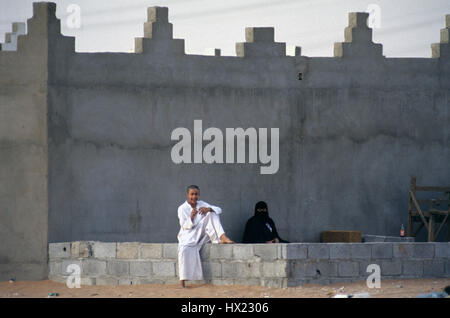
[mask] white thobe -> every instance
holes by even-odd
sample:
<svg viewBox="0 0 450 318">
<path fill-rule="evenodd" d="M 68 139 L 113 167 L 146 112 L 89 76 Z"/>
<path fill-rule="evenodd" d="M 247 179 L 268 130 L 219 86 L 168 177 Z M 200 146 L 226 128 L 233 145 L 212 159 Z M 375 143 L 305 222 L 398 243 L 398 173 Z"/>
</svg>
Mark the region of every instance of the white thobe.
<svg viewBox="0 0 450 318">
<path fill-rule="evenodd" d="M 178 234 L 178 242 L 179 240 L 178 250 L 179 272 L 180 280 L 203 280 L 203 275 L 200 256 L 200 249 L 206 242 L 219 243 L 220 237 L 224 232 L 220 222 L 219 216 L 222 212 L 221 208 L 209 204 L 199 200 L 196 207 L 198 212 L 192 221 L 190 216 L 193 209 L 186 200 L 178 209 L 178 215 L 180 226 L 180 230 Z M 208 207 L 214 210 L 203 215 L 199 210 L 202 207 Z"/>
</svg>

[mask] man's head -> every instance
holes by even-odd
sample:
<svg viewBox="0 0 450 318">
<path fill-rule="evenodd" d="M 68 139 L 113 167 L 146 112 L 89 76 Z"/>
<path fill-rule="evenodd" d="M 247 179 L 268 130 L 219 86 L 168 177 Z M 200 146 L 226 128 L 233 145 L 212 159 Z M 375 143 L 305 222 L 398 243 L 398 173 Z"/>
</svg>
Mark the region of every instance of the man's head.
<svg viewBox="0 0 450 318">
<path fill-rule="evenodd" d="M 188 203 L 195 206 L 200 196 L 200 190 L 198 186 L 195 185 L 191 185 L 187 187 L 187 199 Z"/>
</svg>

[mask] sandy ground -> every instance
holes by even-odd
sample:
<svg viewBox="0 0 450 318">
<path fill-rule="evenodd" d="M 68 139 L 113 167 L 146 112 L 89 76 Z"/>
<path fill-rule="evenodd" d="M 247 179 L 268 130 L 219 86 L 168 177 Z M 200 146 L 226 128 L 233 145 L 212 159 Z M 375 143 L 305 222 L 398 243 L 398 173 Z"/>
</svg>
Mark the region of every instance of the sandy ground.
<svg viewBox="0 0 450 318">
<path fill-rule="evenodd" d="M 364 281 L 353 283 L 338 283 L 330 285 L 307 285 L 285 288 L 274 288 L 258 286 L 217 286 L 209 284 L 191 284 L 187 282 L 185 290 L 177 285 L 160 285 L 156 284 L 128 286 L 83 286 L 71 289 L 64 284 L 51 281 L 21 281 L 12 283 L 8 282 L 0 282 L 0 298 L 46 298 L 51 292 L 60 294 L 56 297 L 62 298 L 126 298 L 131 297 L 140 298 L 144 297 L 153 298 L 211 298 L 293 298 L 328 298 L 338 294 L 348 294 L 369 293 L 371 298 L 413 298 L 423 293 L 436 292 L 442 291 L 444 287 L 450 285 L 450 279 L 411 279 L 407 280 L 382 280 L 380 289 L 369 289 Z"/>
</svg>

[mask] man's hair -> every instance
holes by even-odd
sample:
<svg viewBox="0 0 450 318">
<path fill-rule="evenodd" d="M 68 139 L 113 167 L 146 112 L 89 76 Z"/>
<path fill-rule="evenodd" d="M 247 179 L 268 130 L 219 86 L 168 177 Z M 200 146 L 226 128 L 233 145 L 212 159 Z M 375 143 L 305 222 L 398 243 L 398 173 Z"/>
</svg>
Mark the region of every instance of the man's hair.
<svg viewBox="0 0 450 318">
<path fill-rule="evenodd" d="M 194 190 L 195 189 L 199 191 L 200 191 L 199 187 L 196 185 L 189 185 L 187 188 L 187 192 L 188 194 L 190 190 Z"/>
</svg>

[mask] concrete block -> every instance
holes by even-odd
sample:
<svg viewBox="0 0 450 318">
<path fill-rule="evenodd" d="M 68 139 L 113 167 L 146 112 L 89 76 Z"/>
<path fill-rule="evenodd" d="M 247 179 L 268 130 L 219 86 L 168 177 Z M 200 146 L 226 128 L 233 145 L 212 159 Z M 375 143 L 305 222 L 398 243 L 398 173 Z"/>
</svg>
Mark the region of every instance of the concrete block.
<svg viewBox="0 0 450 318">
<path fill-rule="evenodd" d="M 329 285 L 331 282 L 332 281 L 328 278 L 315 277 L 307 280 L 308 285 L 309 284 L 320 285 Z"/>
<path fill-rule="evenodd" d="M 138 253 L 139 243 L 135 242 L 124 242 L 122 243 L 117 243 L 117 258 L 120 259 L 137 259 L 138 257 Z"/>
<path fill-rule="evenodd" d="M 108 260 L 107 263 L 107 274 L 119 277 L 120 276 L 129 276 L 130 274 L 130 264 L 128 261 L 112 260 Z"/>
<path fill-rule="evenodd" d="M 341 277 L 355 277 L 359 276 L 360 272 L 360 267 L 359 262 L 353 261 L 339 261 L 337 262 L 338 270 L 338 276 Z"/>
<path fill-rule="evenodd" d="M 288 286 L 288 279 L 286 278 L 263 278 L 259 281 L 262 286 L 276 288 L 287 288 Z"/>
<path fill-rule="evenodd" d="M 253 259 L 254 255 L 253 244 L 233 244 L 233 259 L 238 260 L 244 260 Z"/>
<path fill-rule="evenodd" d="M 373 243 L 371 244 L 372 248 L 372 258 L 377 259 L 379 259 L 392 258 L 393 254 L 393 243 Z"/>
<path fill-rule="evenodd" d="M 223 279 L 213 279 L 209 280 L 210 283 L 214 285 L 221 286 L 230 286 L 234 285 L 234 279 L 227 279 L 221 278 Z"/>
<path fill-rule="evenodd" d="M 96 277 L 96 285 L 103 286 L 115 286 L 119 284 L 119 281 L 117 277 L 105 276 L 99 276 L 101 277 Z"/>
<path fill-rule="evenodd" d="M 245 31 L 245 35 L 246 41 L 251 43 L 256 42 L 267 42 L 271 43 L 274 42 L 274 28 L 272 27 L 246 27 Z"/>
<path fill-rule="evenodd" d="M 435 244 L 431 242 L 426 242 L 428 243 L 415 243 L 414 246 L 414 258 L 429 259 L 435 258 L 434 257 L 434 252 Z"/>
<path fill-rule="evenodd" d="M 260 267 L 260 262 L 256 262 L 234 261 L 226 261 L 222 263 L 222 278 L 253 278 L 261 276 Z"/>
<path fill-rule="evenodd" d="M 210 243 L 206 243 L 208 244 L 204 244 L 200 250 L 200 258 L 203 260 L 209 260 L 210 256 L 211 245 L 213 245 Z"/>
<path fill-rule="evenodd" d="M 232 257 L 232 248 L 233 248 L 232 244 L 226 244 L 228 245 L 220 244 L 211 244 L 210 251 L 210 258 L 213 259 L 231 259 Z"/>
<path fill-rule="evenodd" d="M 288 278 L 289 274 L 288 270 L 287 261 L 283 260 L 276 260 L 278 261 L 267 262 L 263 262 L 262 265 L 262 276 L 266 278 L 280 277 L 281 278 Z"/>
<path fill-rule="evenodd" d="M 178 244 L 176 243 L 173 243 L 169 244 L 163 244 L 163 258 L 166 259 L 177 259 L 178 257 Z"/>
<path fill-rule="evenodd" d="M 416 277 L 418 278 L 423 276 L 424 269 L 422 260 L 403 260 L 402 263 L 402 275 L 405 276 Z"/>
<path fill-rule="evenodd" d="M 320 260 L 318 261 L 306 261 L 305 264 L 305 276 L 310 277 L 318 278 L 323 277 L 321 278 L 337 276 L 338 274 L 337 263 L 339 262 L 334 261 L 324 260 Z"/>
<path fill-rule="evenodd" d="M 222 266 L 220 262 L 212 262 L 208 261 L 206 262 L 202 262 L 202 266 L 203 274 L 205 278 L 220 278 L 222 275 Z"/>
<path fill-rule="evenodd" d="M 393 243 L 393 257 L 396 258 L 411 258 L 414 256 L 414 252 L 415 248 L 414 247 L 415 243 Z"/>
<path fill-rule="evenodd" d="M 93 246 L 94 242 L 90 241 L 76 241 L 71 243 L 71 257 L 74 258 L 88 258 L 93 256 Z"/>
<path fill-rule="evenodd" d="M 48 264 L 49 264 L 49 276 L 63 275 L 62 274 L 62 261 L 58 260 L 50 260 Z M 64 274 L 66 274 L 65 272 Z"/>
<path fill-rule="evenodd" d="M 175 262 L 167 261 L 157 261 L 153 262 L 153 275 L 157 277 L 176 277 L 176 264 Z"/>
<path fill-rule="evenodd" d="M 377 242 L 377 243 L 386 241 L 384 236 L 374 235 L 363 235 L 362 237 L 362 241 L 366 243 L 373 243 Z"/>
<path fill-rule="evenodd" d="M 259 257 L 263 260 L 275 260 L 279 258 L 279 244 L 253 244 L 254 250 L 254 256 Z"/>
<path fill-rule="evenodd" d="M 435 253 L 434 257 L 437 258 L 450 258 L 450 243 L 448 242 L 436 242 L 435 244 L 434 242 L 435 248 Z"/>
<path fill-rule="evenodd" d="M 291 243 L 289 244 L 280 244 L 281 254 L 281 259 L 293 260 L 296 259 L 306 259 L 308 254 L 308 251 L 307 244 L 297 243 Z"/>
<path fill-rule="evenodd" d="M 402 274 L 402 264 L 401 260 L 396 259 L 394 260 L 382 260 L 381 263 L 381 275 L 383 276 L 387 275 L 391 276 L 400 275 Z"/>
<path fill-rule="evenodd" d="M 108 258 L 116 258 L 116 243 L 95 242 L 94 241 L 93 248 L 93 257 L 103 259 Z"/>
<path fill-rule="evenodd" d="M 145 243 L 141 243 L 140 246 L 140 259 L 161 259 L 163 255 L 163 244 Z"/>
<path fill-rule="evenodd" d="M 261 279 L 259 278 L 239 278 L 233 280 L 233 285 L 248 286 L 260 286 L 261 284 Z"/>
<path fill-rule="evenodd" d="M 63 275 L 69 275 L 73 272 L 71 271 L 69 272 L 67 271 L 70 265 L 75 265 L 79 267 L 79 273 L 82 274 L 82 261 L 80 260 L 68 259 L 66 260 L 62 260 L 61 267 L 62 276 Z"/>
<path fill-rule="evenodd" d="M 139 280 L 141 279 L 134 277 L 120 277 L 118 280 L 118 285 L 135 285 L 139 284 Z"/>
<path fill-rule="evenodd" d="M 372 250 L 371 245 L 366 244 L 362 243 L 359 244 L 357 243 L 353 244 L 350 244 L 351 254 L 351 258 L 356 259 L 370 259 L 371 257 Z"/>
<path fill-rule="evenodd" d="M 61 243 L 50 243 L 48 248 L 49 258 L 49 259 L 53 259 L 70 258 L 71 256 L 71 243 L 69 242 L 65 242 Z"/>
<path fill-rule="evenodd" d="M 423 261 L 424 271 L 424 277 L 444 277 L 445 275 L 445 261 L 441 260 L 425 260 Z"/>
<path fill-rule="evenodd" d="M 129 266 L 130 277 L 141 276 L 151 276 L 152 274 L 152 262 L 145 260 L 137 260 L 135 261 L 130 261 Z"/>
<path fill-rule="evenodd" d="M 96 278 L 94 277 L 83 277 L 83 275 L 80 279 L 80 285 L 83 286 L 95 286 L 96 284 Z"/>
<path fill-rule="evenodd" d="M 447 259 L 445 262 L 445 277 L 450 277 L 450 260 Z"/>
<path fill-rule="evenodd" d="M 329 246 L 330 259 L 347 259 L 351 258 L 351 245 L 353 244 L 345 243 L 330 243 Z"/>
<path fill-rule="evenodd" d="M 310 243 L 309 245 L 308 243 L 308 258 L 311 259 L 329 259 L 329 244 L 314 243 Z"/>
<path fill-rule="evenodd" d="M 82 261 L 82 275 L 85 276 L 93 276 L 106 275 L 106 261 L 99 260 L 95 259 L 85 259 L 83 260 Z"/>
</svg>

